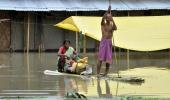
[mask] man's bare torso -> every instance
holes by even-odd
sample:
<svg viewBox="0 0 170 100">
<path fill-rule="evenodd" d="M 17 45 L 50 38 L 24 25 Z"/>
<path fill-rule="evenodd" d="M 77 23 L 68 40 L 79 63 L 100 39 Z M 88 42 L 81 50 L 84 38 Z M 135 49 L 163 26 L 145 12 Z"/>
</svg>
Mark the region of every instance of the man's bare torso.
<svg viewBox="0 0 170 100">
<path fill-rule="evenodd" d="M 101 26 L 102 30 L 102 38 L 108 39 L 112 39 L 113 33 L 113 25 L 111 24 L 104 24 Z"/>
</svg>

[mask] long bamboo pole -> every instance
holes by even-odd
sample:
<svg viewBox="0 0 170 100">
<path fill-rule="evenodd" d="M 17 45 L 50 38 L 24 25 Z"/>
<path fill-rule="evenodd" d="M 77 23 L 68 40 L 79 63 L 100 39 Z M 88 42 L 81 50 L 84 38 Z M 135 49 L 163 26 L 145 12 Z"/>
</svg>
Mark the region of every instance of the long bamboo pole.
<svg viewBox="0 0 170 100">
<path fill-rule="evenodd" d="M 113 43 L 114 47 L 113 45 L 114 50 L 114 54 L 116 66 L 118 67 L 117 60 L 117 56 L 116 51 L 114 39 L 114 34 L 113 37 L 113 41 L 112 39 Z M 120 77 L 118 68 L 117 69 L 117 73 L 118 77 Z M 111 6 L 111 0 L 109 0 L 109 6 Z M 111 13 L 111 12 L 110 11 L 110 13 Z"/>
</svg>

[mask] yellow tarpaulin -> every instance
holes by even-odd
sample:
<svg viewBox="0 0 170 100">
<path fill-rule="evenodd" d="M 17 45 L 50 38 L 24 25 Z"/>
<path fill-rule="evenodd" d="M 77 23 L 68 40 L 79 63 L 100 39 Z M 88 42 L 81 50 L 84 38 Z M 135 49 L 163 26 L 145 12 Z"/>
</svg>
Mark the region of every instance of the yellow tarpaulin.
<svg viewBox="0 0 170 100">
<path fill-rule="evenodd" d="M 152 51 L 166 49 L 170 48 L 170 16 L 146 16 L 142 17 L 114 17 L 115 22 L 117 26 L 118 30 L 114 32 L 114 41 L 115 46 L 122 48 L 139 51 Z M 55 26 L 66 29 L 79 32 L 82 31 L 82 33 L 90 37 L 100 41 L 101 37 L 101 17 L 97 17 L 79 16 L 71 16 L 63 21 L 55 25 Z"/>
</svg>

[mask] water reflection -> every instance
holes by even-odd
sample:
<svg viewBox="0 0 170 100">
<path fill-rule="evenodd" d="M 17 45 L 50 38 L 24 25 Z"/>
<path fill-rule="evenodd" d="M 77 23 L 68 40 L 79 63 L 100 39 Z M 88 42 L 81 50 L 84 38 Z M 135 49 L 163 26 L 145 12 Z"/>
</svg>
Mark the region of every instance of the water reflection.
<svg viewBox="0 0 170 100">
<path fill-rule="evenodd" d="M 102 93 L 102 91 L 100 83 L 100 79 L 97 79 L 97 89 L 99 97 L 106 98 L 112 98 L 112 93 L 111 95 L 110 87 L 108 81 L 109 80 L 105 80 L 105 86 L 106 90 L 105 88 L 106 93 Z"/>
<path fill-rule="evenodd" d="M 36 95 L 59 96 L 64 97 L 68 91 L 81 93 L 89 97 L 98 97 L 107 98 L 105 97 L 111 98 L 115 96 L 126 95 L 145 95 L 152 94 L 158 96 L 163 96 L 170 97 L 170 89 L 169 85 L 170 81 L 170 56 L 165 52 L 129 52 L 129 56 L 127 58 L 127 52 L 117 53 L 117 63 L 113 62 L 113 66 L 110 70 L 110 74 L 117 74 L 119 72 L 120 76 L 138 76 L 145 79 L 145 83 L 139 84 L 131 84 L 123 82 L 99 80 L 88 78 L 76 77 L 71 75 L 63 76 L 48 76 L 43 74 L 43 70 L 57 70 L 56 63 L 57 58 L 56 53 L 43 53 L 40 55 L 37 53 L 29 53 L 29 55 L 25 55 L 22 53 L 0 53 L 0 95 L 15 95 L 13 96 L 20 95 L 33 95 L 38 94 Z M 95 66 L 97 62 L 96 56 L 92 53 L 86 54 L 89 58 L 89 63 L 94 66 L 94 72 L 96 72 L 96 68 Z M 103 70 L 105 69 L 105 66 L 102 66 Z M 115 70 L 117 69 L 120 71 Z M 20 93 L 22 94 L 15 94 Z M 129 59 L 129 61 L 126 60 Z"/>
<path fill-rule="evenodd" d="M 58 97 L 59 96 L 64 96 L 68 93 L 72 93 L 70 92 L 75 93 L 81 93 L 86 94 L 88 91 L 88 87 L 87 89 L 88 85 L 88 83 L 91 81 L 88 79 L 84 79 L 81 77 L 77 76 L 73 76 L 69 75 L 71 76 L 63 76 L 59 78 L 57 82 L 58 82 L 57 85 L 59 89 Z"/>
<path fill-rule="evenodd" d="M 27 82 L 28 86 L 27 88 L 29 91 L 30 87 L 30 80 L 31 82 L 30 75 L 30 62 L 29 58 L 30 60 L 29 56 L 30 57 L 29 53 L 25 53 L 27 54 L 24 54 L 24 59 L 25 63 L 23 63 L 27 65 L 25 65 L 27 69 Z"/>
</svg>

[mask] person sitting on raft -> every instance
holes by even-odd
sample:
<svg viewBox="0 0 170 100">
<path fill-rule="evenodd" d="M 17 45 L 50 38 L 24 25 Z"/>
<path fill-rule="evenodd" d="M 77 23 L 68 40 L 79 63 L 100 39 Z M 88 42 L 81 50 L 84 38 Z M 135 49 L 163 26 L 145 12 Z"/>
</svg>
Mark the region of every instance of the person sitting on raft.
<svg viewBox="0 0 170 100">
<path fill-rule="evenodd" d="M 75 49 L 74 48 L 70 46 L 70 42 L 69 40 L 65 40 L 63 43 L 63 46 L 60 47 L 58 53 L 58 71 L 60 72 L 64 72 L 75 73 L 79 74 L 84 71 L 85 71 L 87 66 L 88 66 L 87 61 L 88 63 L 88 57 L 85 57 L 82 59 L 81 60 L 77 53 Z"/>
</svg>

